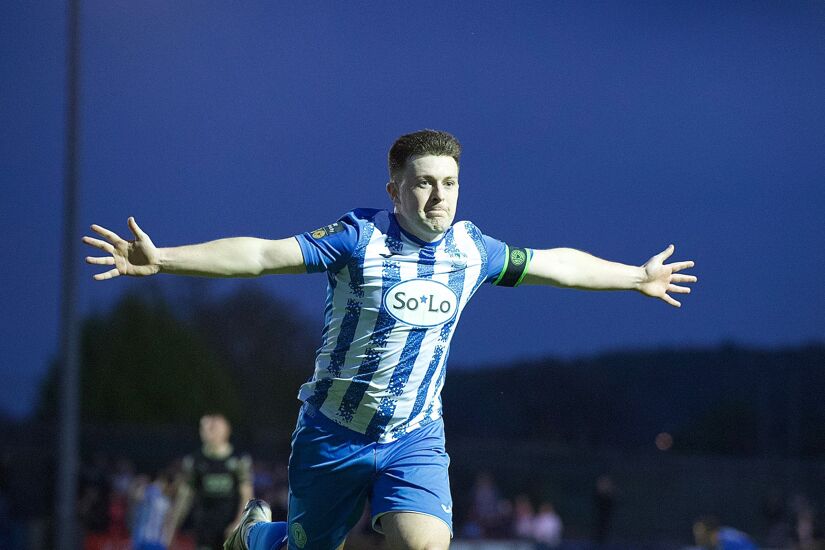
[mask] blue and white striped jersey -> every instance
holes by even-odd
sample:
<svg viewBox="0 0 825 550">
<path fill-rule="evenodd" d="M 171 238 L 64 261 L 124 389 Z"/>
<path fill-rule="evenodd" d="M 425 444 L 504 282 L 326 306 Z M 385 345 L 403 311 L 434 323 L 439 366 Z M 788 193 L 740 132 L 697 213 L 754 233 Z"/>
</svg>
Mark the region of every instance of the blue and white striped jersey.
<svg viewBox="0 0 825 550">
<path fill-rule="evenodd" d="M 456 222 L 438 242 L 427 243 L 404 231 L 393 214 L 384 210 L 358 209 L 348 213 L 337 222 L 309 233 L 297 235 L 308 272 L 327 271 L 328 288 L 322 344 L 317 353 L 314 376 L 300 388 L 299 398 L 321 412 L 326 417 L 375 441 L 388 442 L 440 418 L 442 410 L 440 394 L 444 381 L 450 341 L 463 308 L 482 283 L 497 281 L 506 269 L 508 246 L 485 235 L 469 221 Z"/>
<path fill-rule="evenodd" d="M 144 489 L 142 497 L 137 505 L 137 509 L 132 528 L 132 546 L 140 549 L 143 545 L 152 546 L 165 546 L 165 529 L 168 515 L 171 511 L 171 501 L 164 493 L 164 489 L 160 483 L 156 481 L 147 485 Z"/>
</svg>

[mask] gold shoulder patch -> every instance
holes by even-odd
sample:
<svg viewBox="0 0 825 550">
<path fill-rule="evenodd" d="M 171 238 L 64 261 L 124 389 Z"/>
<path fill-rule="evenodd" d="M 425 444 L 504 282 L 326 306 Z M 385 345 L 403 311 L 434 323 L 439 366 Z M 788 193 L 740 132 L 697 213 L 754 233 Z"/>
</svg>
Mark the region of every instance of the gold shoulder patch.
<svg viewBox="0 0 825 550">
<path fill-rule="evenodd" d="M 338 222 L 319 228 L 315 230 L 310 233 L 311 237 L 317 240 L 321 239 L 333 234 L 341 232 L 345 230 L 344 226 L 341 222 Z"/>
</svg>

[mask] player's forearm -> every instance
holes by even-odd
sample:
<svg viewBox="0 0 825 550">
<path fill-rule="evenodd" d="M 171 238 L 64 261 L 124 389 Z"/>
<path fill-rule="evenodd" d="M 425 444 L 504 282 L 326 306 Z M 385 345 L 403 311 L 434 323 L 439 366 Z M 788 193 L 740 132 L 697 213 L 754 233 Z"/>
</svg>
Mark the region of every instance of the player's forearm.
<svg viewBox="0 0 825 550">
<path fill-rule="evenodd" d="M 173 504 L 171 513 L 167 518 L 167 530 L 172 537 L 177 529 L 178 529 L 189 512 L 193 501 L 193 495 L 192 491 L 188 485 L 180 485 L 177 489 L 176 495 Z"/>
<path fill-rule="evenodd" d="M 522 284 L 549 285 L 590 290 L 637 290 L 644 277 L 643 268 L 605 260 L 584 252 L 569 248 L 556 248 L 543 250 L 535 250 Z"/>
<path fill-rule="evenodd" d="M 249 237 L 234 237 L 198 244 L 158 249 L 158 264 L 162 273 L 215 277 L 253 277 L 271 273 L 299 273 L 305 271 L 297 242 L 293 238 L 274 241 Z"/>
<path fill-rule="evenodd" d="M 243 511 L 246 504 L 250 499 L 254 498 L 254 492 L 252 483 L 247 482 L 240 484 L 239 489 L 239 506 L 237 511 L 236 518 L 234 524 L 239 523 L 242 517 Z"/>
</svg>

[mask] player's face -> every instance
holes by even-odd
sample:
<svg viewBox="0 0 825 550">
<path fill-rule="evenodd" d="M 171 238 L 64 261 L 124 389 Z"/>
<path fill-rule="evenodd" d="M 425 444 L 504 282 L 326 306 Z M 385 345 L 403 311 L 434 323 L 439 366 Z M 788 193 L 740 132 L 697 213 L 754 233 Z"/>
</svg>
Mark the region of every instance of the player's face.
<svg viewBox="0 0 825 550">
<path fill-rule="evenodd" d="M 452 224 L 456 213 L 458 194 L 458 165 L 451 156 L 439 156 L 428 155 L 409 157 L 403 170 L 395 179 L 388 184 L 387 189 L 393 201 L 396 216 L 404 229 L 425 241 L 436 241 Z"/>
<path fill-rule="evenodd" d="M 221 416 L 217 415 L 213 416 L 209 415 L 202 418 L 200 422 L 200 433 L 202 441 L 208 445 L 220 445 L 229 440 L 230 432 L 231 431 L 227 420 Z"/>
</svg>

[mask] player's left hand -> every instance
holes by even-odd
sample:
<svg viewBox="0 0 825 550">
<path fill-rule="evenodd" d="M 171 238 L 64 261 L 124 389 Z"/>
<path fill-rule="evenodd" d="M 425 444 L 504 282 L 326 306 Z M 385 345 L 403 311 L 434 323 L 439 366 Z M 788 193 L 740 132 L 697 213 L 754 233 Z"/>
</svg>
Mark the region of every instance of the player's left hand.
<svg viewBox="0 0 825 550">
<path fill-rule="evenodd" d="M 694 261 L 685 261 L 668 264 L 663 263 L 674 253 L 675 248 L 672 243 L 665 250 L 649 259 L 643 266 L 645 278 L 639 286 L 638 290 L 648 296 L 659 298 L 675 307 L 680 307 L 681 303 L 670 296 L 668 293 L 688 294 L 692 291 L 689 287 L 677 285 L 673 283 L 692 283 L 697 281 L 697 276 L 677 273 L 682 270 L 694 267 Z"/>
</svg>

